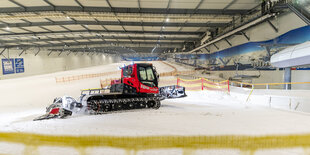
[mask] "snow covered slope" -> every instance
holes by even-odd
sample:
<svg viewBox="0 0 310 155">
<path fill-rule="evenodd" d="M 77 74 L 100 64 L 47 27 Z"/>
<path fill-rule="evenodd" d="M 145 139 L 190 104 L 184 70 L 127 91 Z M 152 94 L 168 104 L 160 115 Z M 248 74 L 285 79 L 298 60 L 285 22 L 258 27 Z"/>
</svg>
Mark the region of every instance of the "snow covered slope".
<svg viewBox="0 0 310 155">
<path fill-rule="evenodd" d="M 5 131 L 14 131 L 52 134 L 89 134 L 130 135 L 177 134 L 182 135 L 187 134 L 191 135 L 210 134 L 251 134 L 256 135 L 260 134 L 289 133 L 298 133 L 310 131 L 310 124 L 305 120 L 310 119 L 308 115 L 286 112 L 254 106 L 246 105 L 234 96 L 213 92 L 187 92 L 188 97 L 184 98 L 167 100 L 163 101 L 163 106 L 158 110 L 137 110 L 130 112 L 93 116 L 75 116 L 67 119 L 59 120 L 52 120 L 33 122 L 32 119 L 40 114 L 44 113 L 45 106 L 51 104 L 54 97 L 61 96 L 65 94 L 78 97 L 81 89 L 99 87 L 99 78 L 88 79 L 60 84 L 56 84 L 54 77 L 58 75 L 68 75 L 68 72 L 45 75 L 0 81 L 2 100 L 0 106 L 0 130 Z M 122 63 L 110 65 L 72 71 L 72 73 L 110 71 L 123 64 Z M 159 72 L 165 72 L 173 69 L 168 66 L 159 62 L 154 62 L 154 65 L 158 68 Z M 295 121 L 293 130 L 291 125 Z M 95 128 L 88 128 L 93 125 Z M 184 123 L 188 125 L 183 127 Z M 101 125 L 97 125 L 99 121 Z"/>
<path fill-rule="evenodd" d="M 184 98 L 166 100 L 162 101 L 162 107 L 157 110 L 149 109 L 128 111 L 102 115 L 76 115 L 64 119 L 60 119 L 37 121 L 32 121 L 32 119 L 44 113 L 45 106 L 51 103 L 52 99 L 57 96 L 61 96 L 65 94 L 78 97 L 81 89 L 88 88 L 99 87 L 99 78 L 88 79 L 59 84 L 55 84 L 55 76 L 71 75 L 71 73 L 65 72 L 46 75 L 0 81 L 1 104 L 0 105 L 0 132 L 22 132 L 39 133 L 51 135 L 101 135 L 124 136 L 183 135 L 252 135 L 256 136 L 263 135 L 278 135 L 310 133 L 310 115 L 303 113 L 283 111 L 246 104 L 235 97 L 222 93 L 206 91 L 194 92 L 187 92 L 188 96 Z M 85 69 L 70 71 L 74 74 L 91 71 L 95 72 L 110 71 L 121 65 L 122 63 Z M 15 154 L 20 154 L 15 152 L 23 146 L 10 145 L 8 148 L 6 143 L 0 143 L 0 148 L 7 148 L 7 153 L 0 149 L 0 153 Z M 153 62 L 159 72 L 165 72 L 173 69 L 159 62 Z M 111 150 L 108 149 L 96 151 L 97 155 L 107 151 L 113 154 L 122 154 L 126 152 L 115 149 Z M 66 153 L 77 154 L 76 150 L 71 151 L 58 150 L 51 147 L 44 150 L 59 153 Z M 164 153 L 177 154 L 183 153 L 179 149 L 175 150 L 158 151 L 152 154 Z M 234 150 L 226 152 L 227 154 L 239 152 Z M 201 152 L 202 155 L 207 152 Z"/>
</svg>

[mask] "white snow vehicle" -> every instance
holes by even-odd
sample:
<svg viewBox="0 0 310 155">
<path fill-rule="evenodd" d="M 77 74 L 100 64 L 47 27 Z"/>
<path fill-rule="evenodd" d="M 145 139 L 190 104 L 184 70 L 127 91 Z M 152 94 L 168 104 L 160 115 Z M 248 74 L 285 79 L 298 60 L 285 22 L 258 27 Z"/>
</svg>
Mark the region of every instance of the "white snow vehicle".
<svg viewBox="0 0 310 155">
<path fill-rule="evenodd" d="M 185 87 L 180 86 L 176 85 L 170 85 L 172 86 L 168 86 L 160 87 L 159 90 L 160 95 L 166 98 L 178 98 L 187 96 L 185 92 Z"/>
<path fill-rule="evenodd" d="M 73 97 L 67 96 L 62 96 L 64 97 L 59 97 L 55 98 L 53 104 L 49 105 L 46 109 L 46 114 L 43 115 L 34 119 L 34 121 L 39 120 L 55 118 L 64 118 L 68 116 L 71 116 L 73 112 L 74 113 L 82 112 L 83 111 L 82 107 L 83 108 L 82 104 L 77 102 Z"/>
</svg>

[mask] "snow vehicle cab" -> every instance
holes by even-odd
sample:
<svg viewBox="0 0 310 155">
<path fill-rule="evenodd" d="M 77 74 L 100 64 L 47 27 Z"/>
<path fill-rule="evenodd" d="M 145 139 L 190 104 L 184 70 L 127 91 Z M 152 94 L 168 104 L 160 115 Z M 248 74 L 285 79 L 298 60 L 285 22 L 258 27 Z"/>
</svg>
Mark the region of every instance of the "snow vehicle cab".
<svg viewBox="0 0 310 155">
<path fill-rule="evenodd" d="M 111 85 L 110 92 L 112 93 L 133 94 L 144 94 L 142 93 L 149 94 L 157 94 L 159 90 L 158 89 L 158 81 L 159 77 L 156 71 L 155 67 L 152 66 L 152 64 L 145 63 L 141 63 L 139 64 L 134 64 L 126 66 L 122 68 L 121 78 L 122 79 L 118 80 L 111 81 Z"/>
</svg>

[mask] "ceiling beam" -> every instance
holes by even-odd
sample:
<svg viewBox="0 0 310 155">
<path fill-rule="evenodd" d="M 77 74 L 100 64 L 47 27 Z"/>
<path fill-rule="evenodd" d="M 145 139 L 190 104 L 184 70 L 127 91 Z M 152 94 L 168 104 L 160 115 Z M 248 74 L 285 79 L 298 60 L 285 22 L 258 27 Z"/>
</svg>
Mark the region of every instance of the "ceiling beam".
<svg viewBox="0 0 310 155">
<path fill-rule="evenodd" d="M 171 0 L 169 0 L 167 6 L 166 10 L 168 11 L 165 13 L 169 13 L 171 2 Z"/>
<path fill-rule="evenodd" d="M 52 11 L 56 11 L 56 6 L 50 2 L 48 1 L 50 0 L 42 0 L 50 6 L 45 8 L 52 8 L 51 12 Z"/>
<path fill-rule="evenodd" d="M 7 27 L 1 29 L 1 31 L 8 32 L 6 33 L 12 34 L 16 34 L 13 32 L 9 31 L 9 26 L 5 26 Z M 0 22 L 4 24 L 2 25 L 7 25 L 10 24 L 3 21 Z"/>
<path fill-rule="evenodd" d="M 248 22 L 245 23 L 234 29 L 224 33 L 218 36 L 212 40 L 189 51 L 189 53 L 192 53 L 203 48 L 219 41 L 235 34 L 243 31 L 247 29 L 262 23 L 271 18 L 275 16 L 275 14 L 268 14 L 266 15 L 257 17 Z M 250 38 L 247 37 L 248 41 Z"/>
<path fill-rule="evenodd" d="M 198 10 L 201 5 L 204 1 L 205 0 L 200 0 L 196 7 L 195 7 L 193 15 L 194 14 L 198 11 Z"/>
<path fill-rule="evenodd" d="M 267 20 L 268 24 L 272 27 L 275 32 L 278 33 L 278 28 L 269 20 Z"/>
<path fill-rule="evenodd" d="M 110 11 L 117 13 L 146 13 L 163 14 L 167 14 L 169 10 L 169 14 L 194 14 L 192 13 L 201 14 L 205 14 L 224 15 L 230 15 L 247 14 L 249 10 L 250 9 L 229 9 L 225 10 L 221 9 L 196 9 L 198 10 L 192 9 L 181 9 L 171 8 L 168 10 L 165 8 L 129 8 L 113 7 L 113 10 L 109 7 L 88 7 L 84 6 L 82 9 L 80 6 L 55 6 L 51 3 L 47 3 L 50 5 L 48 6 L 24 7 L 3 7 L 0 9 L 0 13 L 9 13 L 26 12 L 30 12 L 51 11 L 72 11 L 93 12 L 112 12 Z M 45 3 L 49 1 L 45 0 Z"/>
<path fill-rule="evenodd" d="M 138 50 L 140 50 L 141 49 L 143 51 L 147 50 L 151 50 L 153 48 L 151 47 L 135 47 L 136 50 L 125 48 L 117 47 L 119 48 L 114 48 L 98 46 L 93 46 L 91 47 L 77 47 L 65 49 L 63 50 L 66 51 L 80 51 L 85 52 L 83 51 L 87 52 L 92 51 L 107 50 L 105 51 L 112 50 L 125 50 L 130 51 L 132 52 L 137 50 L 140 52 L 138 53 L 143 53 Z M 50 48 L 47 50 L 60 51 L 64 49 L 59 48 Z M 163 47 L 158 47 L 158 49 L 167 49 L 167 47 L 161 46 Z"/>
<path fill-rule="evenodd" d="M 213 45 L 218 51 L 219 49 L 219 48 L 214 42 Z"/>
<path fill-rule="evenodd" d="M 141 10 L 141 4 L 140 0 L 137 0 L 138 5 L 138 9 Z"/>
<path fill-rule="evenodd" d="M 8 0 L 11 2 L 23 9 L 25 12 L 27 10 L 25 6 L 13 0 Z"/>
<path fill-rule="evenodd" d="M 90 47 L 90 45 L 98 45 L 108 47 L 118 47 L 131 45 L 133 45 L 129 47 L 154 47 L 155 45 L 159 47 L 162 47 L 179 48 L 183 47 L 183 43 L 177 43 L 171 42 L 163 43 L 165 42 L 160 43 L 156 42 L 137 42 L 133 43 L 130 41 L 98 41 L 94 42 L 81 42 L 63 43 L 46 44 L 42 45 L 27 45 L 23 44 L 17 45 L 12 45 L 4 46 L 6 45 L 1 45 L 0 48 L 9 48 L 20 47 L 27 48 L 34 47 L 38 48 L 38 47 L 42 48 L 49 47 L 59 47 L 59 49 L 63 49 L 63 48 L 65 45 L 68 50 L 71 46 L 84 46 Z"/>
<path fill-rule="evenodd" d="M 118 21 L 77 21 L 70 20 L 72 21 L 63 21 L 43 22 L 32 22 L 18 23 L 14 23 L 0 24 L 0 28 L 4 28 L 8 26 L 11 27 L 23 27 L 38 26 L 42 26 L 61 25 L 71 25 L 75 24 L 82 25 L 102 25 L 121 26 L 154 26 L 163 27 L 161 26 L 170 27 L 223 27 L 227 25 L 227 23 L 207 23 L 203 22 L 199 23 L 183 23 L 157 22 L 126 22 L 122 21 L 120 24 Z"/>
<path fill-rule="evenodd" d="M 232 0 L 228 5 L 223 8 L 223 10 L 227 10 L 227 9 L 238 1 L 239 0 Z"/>
<path fill-rule="evenodd" d="M 113 8 L 109 1 L 110 0 L 106 0 L 106 1 L 109 6 L 110 11 L 112 12 Z"/>
<path fill-rule="evenodd" d="M 250 41 L 250 39 L 246 33 L 245 32 L 241 32 L 242 35 L 249 41 Z"/>
<path fill-rule="evenodd" d="M 210 53 L 210 51 L 207 47 L 203 48 L 206 49 L 207 52 Z"/>
<path fill-rule="evenodd" d="M 80 0 L 75 0 L 75 1 L 79 6 L 80 7 L 84 10 L 84 6 L 78 1 Z"/>
<path fill-rule="evenodd" d="M 113 8 L 109 0 L 106 0 L 107 4 L 108 4 L 111 11 L 112 12 L 113 12 L 115 17 L 116 17 L 116 19 L 118 22 L 118 23 L 122 28 L 125 33 L 126 31 L 126 30 L 123 25 L 122 25 L 120 20 L 118 19 L 120 18 L 117 18 L 118 17 L 115 11 L 114 13 L 113 10 Z"/>
<path fill-rule="evenodd" d="M 224 40 L 228 43 L 226 44 L 229 44 L 231 47 L 232 45 L 226 37 Z"/>
<path fill-rule="evenodd" d="M 72 30 L 70 31 L 56 31 L 52 33 L 50 32 L 45 32 L 21 33 L 6 34 L 2 34 L 0 35 L 0 39 L 3 38 L 11 36 L 16 36 L 35 35 L 50 35 L 68 33 L 105 33 L 113 35 L 113 33 L 124 34 L 133 35 L 137 34 L 154 35 L 201 35 L 204 33 L 202 32 L 185 32 L 167 31 L 160 32 L 156 31 L 143 31 L 145 32 L 139 31 L 127 31 L 125 32 L 121 30 L 108 31 L 104 30 L 94 30 L 90 31 L 84 30 Z"/>
<path fill-rule="evenodd" d="M 84 38 L 78 37 L 72 37 L 54 38 L 50 38 L 42 39 L 39 37 L 35 37 L 25 40 L 7 40 L 9 41 L 4 40 L 0 40 L 0 43 L 13 43 L 28 42 L 26 43 L 33 42 L 39 42 L 56 41 L 74 40 L 85 39 L 89 40 L 92 39 L 124 39 L 141 40 L 156 40 L 159 38 L 157 37 L 129 37 L 131 38 L 126 37 L 110 36 L 103 36 L 101 37 L 97 36 L 94 36 L 90 37 L 82 37 Z M 162 38 L 159 40 L 177 40 L 189 42 L 193 42 L 199 40 L 199 38 L 185 38 L 181 37 L 179 38 Z"/>
</svg>

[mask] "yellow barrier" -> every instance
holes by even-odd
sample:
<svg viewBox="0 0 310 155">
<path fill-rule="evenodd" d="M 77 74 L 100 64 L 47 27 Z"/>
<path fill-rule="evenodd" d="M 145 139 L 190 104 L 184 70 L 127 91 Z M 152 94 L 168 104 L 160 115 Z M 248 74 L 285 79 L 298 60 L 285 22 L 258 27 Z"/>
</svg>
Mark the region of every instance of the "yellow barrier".
<svg viewBox="0 0 310 155">
<path fill-rule="evenodd" d="M 119 148 L 127 150 L 137 150 L 159 149 L 170 148 L 193 149 L 238 149 L 244 151 L 249 151 L 253 152 L 260 149 L 282 148 L 306 147 L 310 147 L 310 134 L 296 135 L 281 135 L 259 136 L 235 136 L 231 135 L 221 136 L 159 136 L 137 137 L 124 137 L 102 136 L 53 136 L 37 134 L 23 133 L 0 133 L 0 142 L 19 143 L 28 146 L 32 146 L 32 148 L 37 148 L 40 146 L 72 147 L 77 149 L 91 147 L 110 147 Z"/>
</svg>

